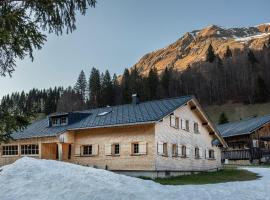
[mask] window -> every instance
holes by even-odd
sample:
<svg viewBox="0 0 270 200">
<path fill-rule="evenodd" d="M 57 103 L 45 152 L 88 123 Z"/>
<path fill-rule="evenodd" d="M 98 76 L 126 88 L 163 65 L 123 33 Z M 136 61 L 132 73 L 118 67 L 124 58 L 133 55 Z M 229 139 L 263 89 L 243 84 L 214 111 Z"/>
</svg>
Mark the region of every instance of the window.
<svg viewBox="0 0 270 200">
<path fill-rule="evenodd" d="M 114 144 L 113 147 L 113 154 L 115 155 L 119 155 L 120 153 L 120 145 L 118 144 Z"/>
<path fill-rule="evenodd" d="M 209 157 L 210 159 L 214 159 L 215 158 L 214 154 L 214 150 L 209 150 Z"/>
<path fill-rule="evenodd" d="M 189 120 L 185 120 L 186 126 L 186 131 L 189 131 Z"/>
<path fill-rule="evenodd" d="M 60 124 L 62 125 L 66 125 L 67 123 L 67 117 L 61 117 L 60 120 Z"/>
<path fill-rule="evenodd" d="M 18 155 L 18 146 L 16 145 L 10 145 L 6 146 L 3 146 L 3 155 Z"/>
<path fill-rule="evenodd" d="M 58 118 L 52 118 L 52 126 L 58 126 L 59 125 L 58 122 Z"/>
<path fill-rule="evenodd" d="M 92 155 L 93 151 L 93 149 L 92 145 L 84 145 L 83 148 L 83 155 Z"/>
<path fill-rule="evenodd" d="M 132 144 L 133 148 L 132 146 L 133 152 L 131 153 L 135 154 L 139 154 L 139 143 L 134 143 Z"/>
<path fill-rule="evenodd" d="M 24 155 L 35 155 L 39 154 L 39 146 L 36 144 L 31 144 L 27 145 L 21 145 L 21 154 Z"/>
<path fill-rule="evenodd" d="M 181 151 L 182 149 L 182 156 L 185 157 L 186 157 L 186 146 L 183 145 Z"/>
<path fill-rule="evenodd" d="M 177 144 L 172 144 L 172 156 L 177 156 L 178 154 L 178 149 Z"/>
<path fill-rule="evenodd" d="M 199 149 L 197 146 L 195 149 L 195 158 L 200 158 L 200 154 Z"/>
<path fill-rule="evenodd" d="M 199 126 L 197 122 L 194 122 L 194 133 L 197 133 L 198 135 L 199 131 Z"/>
<path fill-rule="evenodd" d="M 179 128 L 179 118 L 174 116 L 175 115 L 170 115 L 170 126 L 177 129 Z"/>
<path fill-rule="evenodd" d="M 168 155 L 167 144 L 168 143 L 163 143 L 163 153 L 166 157 Z"/>
<path fill-rule="evenodd" d="M 182 120 L 181 118 L 181 129 L 184 130 L 189 131 L 189 120 L 183 120 L 185 119 Z"/>
</svg>

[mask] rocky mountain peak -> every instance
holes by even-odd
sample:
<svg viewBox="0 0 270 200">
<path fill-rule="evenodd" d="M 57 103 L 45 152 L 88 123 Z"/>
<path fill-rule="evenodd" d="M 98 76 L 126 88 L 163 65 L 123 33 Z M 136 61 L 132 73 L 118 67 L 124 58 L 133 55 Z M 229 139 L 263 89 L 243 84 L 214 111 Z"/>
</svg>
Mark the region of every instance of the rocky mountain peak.
<svg viewBox="0 0 270 200">
<path fill-rule="evenodd" d="M 185 69 L 190 66 L 194 63 L 199 62 L 204 62 L 205 58 L 206 52 L 210 44 L 212 45 L 216 55 L 218 55 L 222 58 L 228 46 L 232 51 L 237 49 L 243 51 L 247 49 L 254 49 L 258 50 L 263 48 L 264 44 L 268 42 L 270 38 L 270 22 L 265 24 L 261 24 L 253 27 L 248 27 L 226 28 L 216 25 L 208 26 L 200 30 L 196 30 L 188 32 L 175 42 L 166 47 L 147 54 L 140 59 L 133 67 L 137 67 L 142 74 L 147 74 L 151 67 L 156 67 L 159 72 L 163 71 L 167 67 L 172 67 L 180 71 Z"/>
</svg>

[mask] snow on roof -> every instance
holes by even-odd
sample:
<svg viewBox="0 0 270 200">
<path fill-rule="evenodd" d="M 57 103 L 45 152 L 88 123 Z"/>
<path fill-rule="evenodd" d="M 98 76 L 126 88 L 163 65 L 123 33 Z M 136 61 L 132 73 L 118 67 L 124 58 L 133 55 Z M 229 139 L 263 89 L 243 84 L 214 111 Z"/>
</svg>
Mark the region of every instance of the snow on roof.
<svg viewBox="0 0 270 200">
<path fill-rule="evenodd" d="M 247 168 L 250 170 L 263 176 L 260 180 L 250 181 L 232 182 L 216 184 L 176 186 L 164 186 L 149 180 L 144 180 L 117 174 L 109 171 L 62 162 L 50 160 L 41 160 L 25 157 L 18 160 L 13 164 L 5 166 L 0 169 L 0 200 L 13 200 L 17 199 L 24 200 L 89 200 L 89 199 L 104 200 L 108 199 L 113 200 L 119 200 L 133 199 L 148 200 L 152 199 L 159 200 L 173 199 L 190 200 L 215 199 L 237 199 L 239 200 L 264 198 L 270 196 L 270 190 L 268 189 L 270 184 L 270 170 L 262 168 Z"/>
</svg>

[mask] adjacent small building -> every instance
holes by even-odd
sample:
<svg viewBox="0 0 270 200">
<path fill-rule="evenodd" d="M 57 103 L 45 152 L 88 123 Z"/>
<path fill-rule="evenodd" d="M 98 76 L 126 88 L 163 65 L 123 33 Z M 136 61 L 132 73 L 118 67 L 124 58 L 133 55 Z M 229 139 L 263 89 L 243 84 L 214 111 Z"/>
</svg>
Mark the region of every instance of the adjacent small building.
<svg viewBox="0 0 270 200">
<path fill-rule="evenodd" d="M 228 149 L 223 151 L 222 158 L 229 164 L 243 164 L 243 165 L 247 164 L 265 162 L 270 162 L 270 115 L 264 115 L 266 116 L 255 117 L 251 117 L 241 120 L 229 123 L 223 124 L 218 126 L 218 129 L 228 145 Z"/>
<path fill-rule="evenodd" d="M 188 96 L 166 99 L 144 102 L 140 103 L 137 96 L 133 94 L 133 102 L 130 104 L 100 108 L 85 111 L 64 113 L 64 112 L 51 114 L 47 118 L 34 122 L 21 132 L 13 133 L 12 135 L 14 139 L 7 144 L 1 144 L 0 159 L 0 165 L 10 164 L 22 156 L 29 156 L 42 159 L 50 159 L 64 161 L 82 165 L 111 170 L 116 172 L 136 176 L 145 176 L 158 177 L 178 175 L 189 173 L 195 171 L 201 171 L 216 170 L 221 167 L 221 148 L 226 147 L 226 143 L 204 112 L 197 101 L 193 96 Z M 218 146 L 212 141 L 220 141 Z"/>
</svg>

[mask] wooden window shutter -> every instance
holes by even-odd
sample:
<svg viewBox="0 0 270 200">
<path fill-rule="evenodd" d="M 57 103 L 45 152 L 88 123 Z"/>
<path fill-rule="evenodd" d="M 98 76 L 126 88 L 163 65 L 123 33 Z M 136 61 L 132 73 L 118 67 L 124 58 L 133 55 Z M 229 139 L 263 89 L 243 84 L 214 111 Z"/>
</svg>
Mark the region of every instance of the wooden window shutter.
<svg viewBox="0 0 270 200">
<path fill-rule="evenodd" d="M 190 146 L 186 146 L 186 157 L 190 157 L 191 153 L 191 147 Z"/>
<path fill-rule="evenodd" d="M 107 156 L 112 155 L 112 145 L 110 144 L 105 144 L 105 155 L 109 155 Z"/>
<path fill-rule="evenodd" d="M 176 117 L 175 120 L 175 126 L 178 130 L 179 128 L 179 117 Z"/>
<path fill-rule="evenodd" d="M 93 144 L 92 147 L 92 155 L 98 155 L 99 149 L 99 148 L 98 144 Z"/>
<path fill-rule="evenodd" d="M 186 130 L 186 120 L 181 120 L 182 122 L 182 129 L 185 130 Z"/>
<path fill-rule="evenodd" d="M 158 153 L 159 155 L 163 155 L 164 152 L 163 147 L 163 142 L 158 142 L 157 147 Z"/>
<path fill-rule="evenodd" d="M 182 145 L 178 144 L 177 147 L 178 145 L 178 153 L 177 151 L 179 157 L 180 156 L 182 155 Z"/>
<path fill-rule="evenodd" d="M 208 159 L 209 157 L 209 150 L 210 149 L 206 148 L 205 153 L 205 158 Z"/>
<path fill-rule="evenodd" d="M 203 148 L 199 148 L 199 157 L 202 158 L 203 156 Z"/>
<path fill-rule="evenodd" d="M 147 143 L 145 142 L 139 142 L 139 154 L 146 155 L 147 153 Z"/>
<path fill-rule="evenodd" d="M 80 156 L 82 152 L 81 151 L 81 145 L 75 144 L 75 156 Z"/>
</svg>

